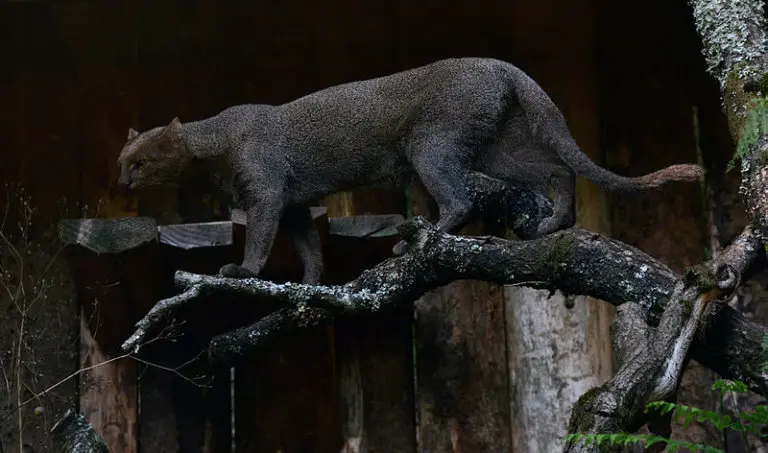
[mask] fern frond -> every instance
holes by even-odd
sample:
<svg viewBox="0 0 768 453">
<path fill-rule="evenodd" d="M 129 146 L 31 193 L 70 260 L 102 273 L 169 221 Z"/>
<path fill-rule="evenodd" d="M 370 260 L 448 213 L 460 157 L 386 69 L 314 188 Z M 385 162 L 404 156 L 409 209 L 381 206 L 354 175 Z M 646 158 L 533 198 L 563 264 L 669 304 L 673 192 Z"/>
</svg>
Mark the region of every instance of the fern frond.
<svg viewBox="0 0 768 453">
<path fill-rule="evenodd" d="M 630 446 L 637 444 L 641 444 L 646 448 L 658 443 L 663 443 L 667 445 L 667 451 L 673 452 L 685 448 L 692 452 L 715 453 L 726 453 L 722 450 L 717 448 L 691 442 L 678 440 L 673 440 L 654 435 L 621 433 L 613 434 L 592 434 L 570 433 L 565 438 L 567 442 L 573 442 L 584 441 L 587 445 Z"/>
</svg>

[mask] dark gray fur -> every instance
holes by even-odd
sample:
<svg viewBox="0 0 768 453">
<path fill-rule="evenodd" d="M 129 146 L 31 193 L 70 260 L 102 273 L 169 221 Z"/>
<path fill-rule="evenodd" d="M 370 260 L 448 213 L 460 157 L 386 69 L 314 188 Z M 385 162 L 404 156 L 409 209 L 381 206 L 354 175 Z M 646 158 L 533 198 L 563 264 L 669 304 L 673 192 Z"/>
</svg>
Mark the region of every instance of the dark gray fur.
<svg viewBox="0 0 768 453">
<path fill-rule="evenodd" d="M 654 188 L 671 181 L 694 181 L 704 172 L 696 165 L 677 165 L 637 178 L 622 177 L 597 166 L 578 148 L 560 111 L 543 90 L 519 68 L 499 60 L 480 58 L 447 59 L 384 77 L 338 85 L 279 106 L 243 105 L 231 107 L 208 119 L 182 124 L 176 119 L 170 124 L 140 134 L 132 130 L 120 157 L 122 183 L 134 188 L 177 181 L 191 164 L 207 161 L 231 172 L 228 177 L 241 206 L 247 211 L 247 242 L 243 266 L 223 266 L 221 273 L 230 276 L 256 276 L 266 261 L 279 224 L 290 230 L 305 267 L 304 282 L 317 283 L 323 268 L 319 240 L 310 217 L 309 206 L 328 194 L 370 186 L 402 188 L 418 176 L 439 206 L 438 229 L 456 234 L 470 219 L 472 208 L 465 181 L 472 170 L 543 193 L 554 201 L 554 214 L 538 226 L 541 236 L 574 225 L 575 174 L 589 178 L 604 187 L 615 190 L 636 190 Z M 395 247 L 398 253 L 405 251 L 403 242 Z"/>
</svg>

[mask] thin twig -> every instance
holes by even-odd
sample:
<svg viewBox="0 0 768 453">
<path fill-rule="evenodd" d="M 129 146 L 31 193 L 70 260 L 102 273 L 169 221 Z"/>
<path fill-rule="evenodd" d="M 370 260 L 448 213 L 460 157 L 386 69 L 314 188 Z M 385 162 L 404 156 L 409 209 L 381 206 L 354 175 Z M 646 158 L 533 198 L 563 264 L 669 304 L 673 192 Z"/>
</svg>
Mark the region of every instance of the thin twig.
<svg viewBox="0 0 768 453">
<path fill-rule="evenodd" d="M 22 407 L 21 403 L 22 391 L 22 365 L 21 354 L 26 316 L 25 310 L 21 315 L 17 352 L 17 358 L 15 363 L 16 371 L 16 391 L 17 393 L 16 398 L 18 408 Z M 23 433 L 23 416 L 19 411 L 17 418 L 19 445 L 19 452 L 24 452 Z"/>
<path fill-rule="evenodd" d="M 5 369 L 5 366 L 2 359 L 2 356 L 0 356 L 0 372 L 1 370 L 6 384 L 7 394 L 11 395 L 12 391 L 11 388 L 11 384 Z"/>
<path fill-rule="evenodd" d="M 199 358 L 200 354 L 191 360 L 183 364 L 178 367 L 173 368 L 153 363 L 137 357 L 132 354 L 128 354 L 128 356 L 140 363 L 173 373 L 184 380 L 198 387 L 204 387 L 208 388 L 210 386 L 203 385 L 197 382 L 192 378 L 188 377 L 177 371 L 187 364 Z"/>
<path fill-rule="evenodd" d="M 200 354 L 191 360 L 175 368 L 168 367 L 139 358 L 132 353 L 127 353 L 99 363 L 82 368 L 72 373 L 66 377 L 26 400 L 18 403 L 16 407 L 8 411 L 0 417 L 0 421 L 23 407 L 56 389 L 65 383 L 81 374 L 111 363 L 127 358 L 131 359 L 144 364 L 150 366 L 166 371 L 171 372 L 183 379 L 199 387 L 208 387 L 198 383 L 193 379 L 180 373 L 178 370 L 200 357 Z"/>
<path fill-rule="evenodd" d="M 80 374 L 125 358 L 131 358 L 141 363 L 175 373 L 184 379 L 189 381 L 197 386 L 202 386 L 178 372 L 178 369 L 185 366 L 198 358 L 203 351 L 194 358 L 182 364 L 179 368 L 174 369 L 141 359 L 137 357 L 132 353 L 127 353 L 90 366 L 79 369 L 71 374 L 28 399 L 22 402 L 17 402 L 17 407 L 10 410 L 0 417 L 1 420 L 9 416 L 31 402 L 52 391 Z M 145 346 L 164 339 L 171 337 L 165 334 L 172 329 L 175 324 L 171 324 L 165 328 L 155 337 L 145 343 Z"/>
</svg>

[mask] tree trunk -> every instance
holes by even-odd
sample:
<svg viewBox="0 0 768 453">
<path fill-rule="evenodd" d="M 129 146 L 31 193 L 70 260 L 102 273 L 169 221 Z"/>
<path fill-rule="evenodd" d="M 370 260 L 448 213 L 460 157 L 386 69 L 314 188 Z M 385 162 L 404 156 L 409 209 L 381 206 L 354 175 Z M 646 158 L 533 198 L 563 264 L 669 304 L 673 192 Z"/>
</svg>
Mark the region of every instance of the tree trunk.
<svg viewBox="0 0 768 453">
<path fill-rule="evenodd" d="M 764 239 L 768 238 L 768 102 L 765 97 L 768 92 L 768 33 L 763 0 L 689 0 L 697 30 L 700 35 L 709 73 L 719 82 L 723 99 L 723 110 L 728 120 L 730 132 L 737 146 L 736 156 L 741 160 L 742 185 L 741 190 L 749 217 Z"/>
</svg>

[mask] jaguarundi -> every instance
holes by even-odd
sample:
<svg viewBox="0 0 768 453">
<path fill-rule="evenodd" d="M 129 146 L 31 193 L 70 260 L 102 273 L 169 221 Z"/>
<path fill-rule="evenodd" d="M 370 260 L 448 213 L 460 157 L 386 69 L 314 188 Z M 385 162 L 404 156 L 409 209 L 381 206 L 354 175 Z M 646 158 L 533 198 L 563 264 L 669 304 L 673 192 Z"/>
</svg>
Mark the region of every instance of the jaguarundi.
<svg viewBox="0 0 768 453">
<path fill-rule="evenodd" d="M 705 171 L 694 164 L 674 165 L 640 177 L 622 177 L 596 165 L 577 145 L 560 110 L 538 84 L 513 64 L 489 58 L 452 58 L 394 74 L 330 87 L 281 105 L 237 105 L 204 120 L 182 123 L 175 117 L 169 124 L 140 133 L 132 129 L 118 159 L 121 170 L 119 183 L 134 189 L 161 184 L 178 184 L 187 167 L 203 164 L 227 169 L 234 193 L 247 215 L 246 249 L 242 265 L 228 264 L 220 268 L 221 275 L 232 277 L 257 276 L 266 261 L 280 223 L 289 230 L 304 265 L 304 283 L 318 283 L 323 268 L 319 237 L 312 222 L 309 205 L 330 194 L 370 186 L 402 188 L 418 176 L 439 208 L 438 230 L 455 233 L 471 220 L 472 206 L 464 181 L 472 170 L 540 193 L 553 201 L 553 215 L 538 225 L 539 236 L 575 225 L 575 175 L 586 177 L 602 187 L 619 192 L 656 188 L 673 181 L 697 181 Z M 403 253 L 407 247 L 403 240 L 395 246 L 395 253 Z"/>
</svg>

